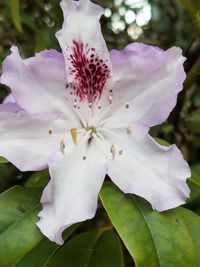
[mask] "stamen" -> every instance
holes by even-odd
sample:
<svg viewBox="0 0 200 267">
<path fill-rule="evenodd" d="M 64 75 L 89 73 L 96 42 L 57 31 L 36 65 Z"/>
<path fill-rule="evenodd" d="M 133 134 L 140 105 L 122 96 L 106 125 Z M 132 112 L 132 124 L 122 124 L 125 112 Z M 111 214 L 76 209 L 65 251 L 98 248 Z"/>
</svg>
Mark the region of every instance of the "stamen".
<svg viewBox="0 0 200 267">
<path fill-rule="evenodd" d="M 86 156 L 83 156 L 83 160 L 86 160 Z"/>
<path fill-rule="evenodd" d="M 73 105 L 76 110 L 77 107 L 77 101 L 75 100 Z"/>
<path fill-rule="evenodd" d="M 119 155 L 122 155 L 123 154 L 123 150 L 119 150 Z"/>
<path fill-rule="evenodd" d="M 126 109 L 129 109 L 130 106 L 127 102 L 125 105 Z"/>
<path fill-rule="evenodd" d="M 109 104 L 110 106 L 113 102 L 113 99 L 111 95 L 108 97 Z"/>
<path fill-rule="evenodd" d="M 71 130 L 71 134 L 74 145 L 77 145 L 77 130 L 78 129 L 74 128 L 72 129 Z"/>
<path fill-rule="evenodd" d="M 60 149 L 63 154 L 66 146 L 65 145 L 64 140 L 61 140 L 60 145 Z"/>
<path fill-rule="evenodd" d="M 104 125 L 104 122 L 109 118 L 106 118 L 103 120 L 101 120 L 105 117 L 106 117 L 106 116 L 109 112 L 112 107 L 112 105 L 108 105 L 104 111 L 102 111 L 102 112 L 98 118 L 97 117 L 97 121 L 100 127 L 103 123 Z"/>
<path fill-rule="evenodd" d="M 126 127 L 126 131 L 128 135 L 131 135 L 132 131 L 131 126 L 129 125 L 127 126 Z"/>
<path fill-rule="evenodd" d="M 110 151 L 112 155 L 112 159 L 116 158 L 115 157 L 115 145 L 113 143 L 110 148 Z"/>
</svg>

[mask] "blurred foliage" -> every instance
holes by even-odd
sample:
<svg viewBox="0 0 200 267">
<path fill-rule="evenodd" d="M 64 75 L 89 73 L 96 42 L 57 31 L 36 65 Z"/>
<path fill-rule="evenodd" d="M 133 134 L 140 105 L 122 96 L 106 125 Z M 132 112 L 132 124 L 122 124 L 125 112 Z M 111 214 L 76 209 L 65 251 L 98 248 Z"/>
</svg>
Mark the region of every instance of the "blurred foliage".
<svg viewBox="0 0 200 267">
<path fill-rule="evenodd" d="M 130 254 L 135 258 L 137 266 L 170 266 L 163 262 L 157 261 L 156 265 L 142 265 L 141 260 L 147 256 L 143 254 L 145 247 L 140 238 L 149 239 L 153 243 L 155 238 L 155 246 L 151 256 L 156 258 L 156 254 L 164 254 L 176 261 L 176 265 L 171 266 L 194 266 L 195 259 L 200 267 L 198 252 L 194 258 L 194 250 L 199 251 L 199 245 L 195 232 L 199 225 L 199 219 L 189 209 L 200 215 L 200 169 L 199 165 L 200 153 L 200 41 L 200 2 L 196 0 L 124 0 L 96 0 L 95 2 L 106 8 L 105 16 L 101 18 L 102 30 L 109 49 L 121 49 L 129 43 L 136 41 L 159 46 L 164 49 L 174 46 L 181 47 L 186 58 L 185 69 L 188 75 L 184 85 L 184 89 L 179 95 L 177 105 L 167 121 L 163 125 L 154 127 L 151 131 L 151 135 L 164 139 L 171 143 L 177 143 L 192 167 L 192 176 L 188 183 L 192 191 L 191 196 L 184 208 L 179 209 L 175 212 L 169 212 L 169 217 L 153 212 L 146 204 L 137 199 L 130 199 L 122 194 L 114 187 L 107 186 L 101 194 L 103 204 L 109 215 L 110 221 L 100 203 L 95 220 L 84 223 L 80 227 L 75 226 L 66 233 L 66 244 L 60 249 L 47 240 L 42 238 L 35 227 L 36 215 L 39 210 L 35 202 L 42 189 L 50 179 L 47 171 L 36 173 L 21 173 L 15 167 L 5 163 L 0 157 L 0 192 L 10 189 L 0 196 L 0 208 L 3 214 L 4 208 L 10 206 L 7 220 L 2 214 L 0 221 L 5 227 L 4 231 L 0 238 L 0 257 L 7 261 L 6 255 L 9 254 L 11 258 L 8 262 L 18 260 L 17 266 L 28 266 L 32 258 L 32 266 L 61 266 L 59 262 L 60 258 L 53 255 L 63 255 L 67 256 L 70 251 L 76 260 L 80 260 L 74 250 L 80 244 L 94 250 L 94 255 L 88 255 L 88 250 L 81 254 L 83 261 L 89 260 L 91 267 L 97 256 L 107 255 L 100 263 L 104 266 L 110 262 L 109 250 L 112 246 L 112 257 L 117 257 L 119 266 L 134 266 Z M 35 52 L 50 48 L 60 49 L 54 33 L 61 28 L 63 19 L 61 10 L 59 6 L 60 0 L 47 1 L 43 0 L 9 0 L 0 2 L 0 62 L 7 56 L 12 45 L 17 45 L 24 57 L 33 56 Z M 139 220 L 137 224 L 128 225 L 127 229 L 122 228 L 125 216 L 115 218 L 120 205 L 115 196 L 119 196 L 125 204 L 121 208 L 122 214 L 134 210 L 134 215 L 131 222 L 138 216 Z M 186 258 L 186 265 L 181 265 L 169 244 L 176 233 L 176 241 L 182 238 L 183 243 L 179 242 L 177 246 L 182 252 Z M 0 96 L 0 102 L 9 93 L 9 89 L 1 85 Z M 111 225 L 110 219 L 115 226 L 125 245 L 121 244 Z M 33 223 L 24 233 L 21 227 L 29 220 Z M 141 15 L 148 4 L 146 21 L 141 22 Z M 18 247 L 21 235 L 27 246 Z M 108 197 L 113 198 L 111 207 L 106 196 L 107 192 L 111 192 Z M 43 256 L 36 258 L 41 249 L 46 249 Z M 168 234 L 164 240 L 158 239 L 163 232 Z M 147 225 L 151 228 L 154 236 L 150 235 Z M 103 251 L 98 249 L 99 244 L 104 247 Z M 28 193 L 30 197 L 28 201 L 24 201 Z M 123 262 L 122 249 L 125 256 L 125 263 Z M 138 232 L 138 224 L 143 235 Z M 191 264 L 190 257 L 193 261 L 193 265 L 187 263 L 188 260 Z M 194 224 L 194 229 L 190 228 L 190 224 Z M 67 241 L 71 233 L 73 238 Z M 130 235 L 134 235 L 134 239 L 129 239 Z M 187 255 L 185 249 L 191 249 Z M 8 243 L 13 238 L 12 246 Z M 161 232 L 160 227 L 166 228 Z M 21 207 L 21 202 L 26 203 Z M 14 185 L 24 185 L 24 187 Z M 112 192 L 116 191 L 116 195 Z M 180 224 L 180 228 L 176 228 Z"/>
</svg>

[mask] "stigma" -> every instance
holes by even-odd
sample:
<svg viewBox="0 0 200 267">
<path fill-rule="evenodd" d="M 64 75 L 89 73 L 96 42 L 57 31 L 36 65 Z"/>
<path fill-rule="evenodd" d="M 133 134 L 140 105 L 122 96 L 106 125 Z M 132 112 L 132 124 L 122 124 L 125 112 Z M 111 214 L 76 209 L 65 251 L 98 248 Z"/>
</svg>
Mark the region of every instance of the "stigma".
<svg viewBox="0 0 200 267">
<path fill-rule="evenodd" d="M 97 132 L 96 127 L 92 126 L 88 127 L 87 126 L 86 130 L 90 135 L 92 138 L 93 134 L 95 134 Z"/>
</svg>

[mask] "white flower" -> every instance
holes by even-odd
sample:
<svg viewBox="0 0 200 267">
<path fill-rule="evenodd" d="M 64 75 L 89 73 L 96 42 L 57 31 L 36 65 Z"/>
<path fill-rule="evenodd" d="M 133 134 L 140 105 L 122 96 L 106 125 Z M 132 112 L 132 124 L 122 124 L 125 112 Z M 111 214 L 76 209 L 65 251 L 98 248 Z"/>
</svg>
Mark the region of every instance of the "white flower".
<svg viewBox="0 0 200 267">
<path fill-rule="evenodd" d="M 153 208 L 159 211 L 173 208 L 184 203 L 190 193 L 185 180 L 191 175 L 188 165 L 184 160 L 181 153 L 176 146 L 164 147 L 157 144 L 148 134 L 149 127 L 162 123 L 168 116 L 175 105 L 178 93 L 181 89 L 185 76 L 183 65 L 184 59 L 179 48 L 174 48 L 164 51 L 158 48 L 137 43 L 130 44 L 122 51 L 113 50 L 109 53 L 101 33 L 99 19 L 103 12 L 102 8 L 86 0 L 75 2 L 71 0 L 62 0 L 62 7 L 64 14 L 64 22 L 62 30 L 57 33 L 58 38 L 63 54 L 54 50 L 44 51 L 31 58 L 23 60 L 19 55 L 16 47 L 12 47 L 12 54 L 6 58 L 3 67 L 2 83 L 10 87 L 14 101 L 0 105 L 0 155 L 5 157 L 23 171 L 32 170 L 38 170 L 49 167 L 51 179 L 44 191 L 41 201 L 44 209 L 39 214 L 40 220 L 37 224 L 43 233 L 51 240 L 59 244 L 63 243 L 61 234 L 63 230 L 73 224 L 93 217 L 96 211 L 98 194 L 102 186 L 106 173 L 123 192 L 137 194 L 150 202 Z"/>
</svg>

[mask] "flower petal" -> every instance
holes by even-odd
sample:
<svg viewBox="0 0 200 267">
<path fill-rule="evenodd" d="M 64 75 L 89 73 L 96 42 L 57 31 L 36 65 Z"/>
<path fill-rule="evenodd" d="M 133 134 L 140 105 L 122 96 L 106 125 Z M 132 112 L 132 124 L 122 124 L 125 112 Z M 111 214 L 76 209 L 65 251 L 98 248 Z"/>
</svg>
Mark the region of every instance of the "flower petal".
<svg viewBox="0 0 200 267">
<path fill-rule="evenodd" d="M 116 106 L 116 118 L 123 120 L 125 116 L 130 121 L 135 121 L 140 122 L 150 127 L 151 126 L 159 124 L 166 120 L 176 103 L 177 99 L 177 95 L 182 89 L 184 80 L 186 76 L 183 67 L 183 63 L 185 59 L 182 55 L 181 49 L 174 47 L 166 51 L 163 51 L 159 48 L 137 43 L 129 44 L 123 51 L 112 50 L 110 54 L 113 67 L 113 84 L 109 86 L 113 88 L 113 102 Z M 130 104 L 128 112 L 124 112 L 126 103 Z"/>
<path fill-rule="evenodd" d="M 16 113 L 22 110 L 22 109 L 16 102 L 12 94 L 10 94 L 4 99 L 3 104 L 0 104 L 0 112 L 12 112 Z"/>
<path fill-rule="evenodd" d="M 62 28 L 56 35 L 58 39 L 64 55 L 66 63 L 68 83 L 73 83 L 75 87 L 75 94 L 83 100 L 86 96 L 89 102 L 93 102 L 97 96 L 100 96 L 106 81 L 108 79 L 111 69 L 109 54 L 104 40 L 102 35 L 99 21 L 100 17 L 103 13 L 103 9 L 99 6 L 87 0 L 74 1 L 62 0 L 61 5 L 64 15 L 64 23 Z"/>
<path fill-rule="evenodd" d="M 118 129 L 114 134 L 112 133 L 105 132 L 104 136 L 114 144 L 121 151 L 119 154 L 116 148 L 115 158 L 109 162 L 108 170 L 108 174 L 113 181 L 120 189 L 126 193 L 131 193 L 139 195 L 149 201 L 154 209 L 161 211 L 173 208 L 185 203 L 186 198 L 189 196 L 189 189 L 186 183 L 186 179 L 190 176 L 190 170 L 188 165 L 181 153 L 175 145 L 168 147 L 164 147 L 157 144 L 153 139 L 148 136 L 148 129 L 134 124 L 132 133 L 129 137 L 124 129 Z"/>
<path fill-rule="evenodd" d="M 5 112 L 0 112 L 0 155 L 4 157 L 10 161 L 22 171 L 28 171 L 39 170 L 45 168 L 51 158 L 53 153 L 59 146 L 59 135 L 49 134 L 48 131 L 51 126 L 54 125 L 54 120 L 58 118 L 53 115 L 49 115 L 45 114 L 32 116 L 26 112 L 22 111 L 17 112 L 19 113 Z"/>
<path fill-rule="evenodd" d="M 46 52 L 46 56 L 42 55 L 41 53 L 36 55 L 37 56 L 24 60 L 22 60 L 20 56 L 16 47 L 11 47 L 12 54 L 6 58 L 3 64 L 3 73 L 1 77 L 1 83 L 5 84 L 11 88 L 13 96 L 17 103 L 24 109 L 30 112 L 34 113 L 38 113 L 50 111 L 50 112 L 55 111 L 65 110 L 66 106 L 66 87 L 66 78 L 64 61 L 60 54 L 56 57 L 54 50 L 54 55 Z"/>
<path fill-rule="evenodd" d="M 54 241 L 58 244 L 63 244 L 62 231 L 73 224 L 79 222 L 92 218 L 95 214 L 97 207 L 97 202 L 98 194 L 102 185 L 106 172 L 106 167 L 101 155 L 96 148 L 95 144 L 91 143 L 88 149 L 84 154 L 83 148 L 81 145 L 76 146 L 71 153 L 64 155 L 66 156 L 61 155 L 59 161 L 50 164 L 50 168 L 51 180 L 45 189 L 41 200 L 43 205 L 43 209 L 39 214 L 40 220 L 37 224 L 43 234 L 47 236 L 50 240 Z M 82 158 L 86 155 L 86 159 Z"/>
</svg>

